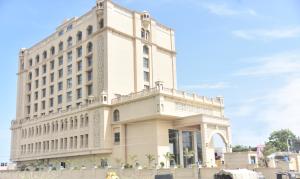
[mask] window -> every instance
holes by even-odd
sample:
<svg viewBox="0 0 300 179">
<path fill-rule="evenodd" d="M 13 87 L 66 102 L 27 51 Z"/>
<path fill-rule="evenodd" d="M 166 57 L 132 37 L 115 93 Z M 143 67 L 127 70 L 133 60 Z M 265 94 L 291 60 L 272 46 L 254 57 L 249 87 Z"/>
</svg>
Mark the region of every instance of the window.
<svg viewBox="0 0 300 179">
<path fill-rule="evenodd" d="M 72 30 L 73 26 L 74 25 L 70 24 L 67 26 L 67 31 L 68 31 Z"/>
<path fill-rule="evenodd" d="M 61 91 L 63 88 L 63 84 L 64 83 L 60 82 L 58 84 L 58 91 Z"/>
<path fill-rule="evenodd" d="M 31 71 L 28 75 L 29 80 L 31 80 L 32 79 L 32 75 Z"/>
<path fill-rule="evenodd" d="M 89 137 L 88 139 L 88 134 L 85 134 L 85 148 L 88 148 L 88 143 Z"/>
<path fill-rule="evenodd" d="M 80 74 L 81 75 L 77 75 L 77 85 L 81 85 L 82 83 L 82 75 Z"/>
<path fill-rule="evenodd" d="M 54 82 L 54 73 L 51 73 L 50 76 L 50 82 Z"/>
<path fill-rule="evenodd" d="M 36 63 L 39 63 L 40 58 L 38 54 L 35 59 L 36 59 Z"/>
<path fill-rule="evenodd" d="M 66 98 L 67 102 L 71 102 L 72 100 L 72 92 L 70 91 L 71 92 L 67 92 L 67 100 Z"/>
<path fill-rule="evenodd" d="M 50 50 L 51 55 L 53 56 L 55 53 L 55 47 L 53 45 Z"/>
<path fill-rule="evenodd" d="M 150 88 L 150 86 L 148 85 L 144 85 L 144 89 L 149 90 Z"/>
<path fill-rule="evenodd" d="M 115 122 L 120 121 L 119 110 L 114 110 L 113 115 L 113 121 Z"/>
<path fill-rule="evenodd" d="M 82 47 L 81 46 L 77 48 L 77 56 L 79 59 L 82 55 Z"/>
<path fill-rule="evenodd" d="M 68 63 L 72 62 L 72 51 L 71 51 L 67 53 L 67 57 Z"/>
<path fill-rule="evenodd" d="M 77 33 L 77 40 L 79 43 L 82 39 L 82 32 L 80 31 L 78 32 Z"/>
<path fill-rule="evenodd" d="M 47 51 L 44 51 L 43 54 L 43 59 L 46 59 L 47 57 Z"/>
<path fill-rule="evenodd" d="M 77 64 L 77 71 L 81 71 L 82 69 L 82 61 L 78 61 Z"/>
<path fill-rule="evenodd" d="M 93 45 L 90 41 L 87 46 L 87 52 L 90 53 L 93 51 Z"/>
<path fill-rule="evenodd" d="M 87 30 L 87 34 L 88 36 L 92 35 L 93 31 L 93 27 L 91 26 L 92 25 L 88 26 Z"/>
<path fill-rule="evenodd" d="M 145 38 L 145 31 L 142 27 L 141 32 L 141 37 L 144 38 Z"/>
<path fill-rule="evenodd" d="M 67 89 L 73 88 L 72 87 L 72 78 L 68 78 L 70 79 L 67 79 Z"/>
<path fill-rule="evenodd" d="M 93 85 L 88 85 L 87 88 L 88 96 L 91 96 L 93 92 Z"/>
<path fill-rule="evenodd" d="M 150 80 L 149 73 L 149 72 L 144 71 L 144 81 L 149 82 L 150 81 L 149 78 Z"/>
<path fill-rule="evenodd" d="M 39 75 L 39 68 L 36 68 L 35 71 L 35 76 L 38 77 Z"/>
<path fill-rule="evenodd" d="M 59 51 L 63 51 L 63 42 L 60 42 L 59 45 Z"/>
<path fill-rule="evenodd" d="M 145 45 L 143 47 L 143 53 L 148 55 L 149 53 L 149 47 Z"/>
<path fill-rule="evenodd" d="M 92 62 L 93 62 L 92 56 L 88 56 L 90 57 L 87 57 L 87 66 L 90 67 L 92 66 Z"/>
<path fill-rule="evenodd" d="M 120 142 L 120 132 L 116 132 L 115 134 L 114 132 L 114 142 L 115 144 L 119 144 Z"/>
<path fill-rule="evenodd" d="M 39 86 L 39 81 L 37 80 L 35 80 L 35 88 L 38 88 Z"/>
<path fill-rule="evenodd" d="M 64 30 L 60 30 L 62 31 L 59 31 L 58 35 L 61 36 L 64 34 Z"/>
<path fill-rule="evenodd" d="M 52 84 L 50 87 L 50 95 L 53 95 L 54 93 L 54 86 Z"/>
<path fill-rule="evenodd" d="M 33 64 L 32 59 L 30 59 L 29 62 L 29 63 L 30 68 Z"/>
<path fill-rule="evenodd" d="M 72 45 L 72 37 L 68 37 L 67 41 L 68 47 L 71 47 Z"/>
<path fill-rule="evenodd" d="M 42 101 L 42 110 L 45 110 L 45 101 Z"/>
<path fill-rule="evenodd" d="M 99 22 L 99 27 L 101 30 L 104 26 L 104 19 L 101 19 Z"/>
<path fill-rule="evenodd" d="M 60 69 L 58 72 L 58 77 L 61 78 L 63 77 L 63 69 Z"/>
<path fill-rule="evenodd" d="M 42 80 L 42 84 L 45 85 L 46 85 L 46 77 L 43 77 Z"/>
<path fill-rule="evenodd" d="M 63 56 L 62 56 L 60 57 L 59 58 L 59 66 L 63 65 Z"/>
<path fill-rule="evenodd" d="M 54 103 L 54 102 L 53 98 L 50 98 L 49 103 L 50 108 L 53 107 Z"/>
<path fill-rule="evenodd" d="M 46 88 L 42 89 L 42 97 L 45 98 L 46 96 L 46 89 L 44 89 Z"/>
<path fill-rule="evenodd" d="M 31 91 L 31 83 L 28 83 L 27 85 L 28 91 Z"/>
<path fill-rule="evenodd" d="M 62 95 L 59 95 L 58 98 L 58 104 L 62 104 Z"/>
<path fill-rule="evenodd" d="M 35 100 L 38 100 L 38 92 L 35 92 Z"/>
<path fill-rule="evenodd" d="M 249 164 L 256 164 L 256 157 L 254 156 L 250 156 L 250 161 L 251 163 Z"/>
<path fill-rule="evenodd" d="M 67 75 L 71 75 L 72 73 L 72 65 L 68 65 L 67 68 Z"/>
<path fill-rule="evenodd" d="M 53 70 L 55 66 L 55 63 L 53 59 L 50 63 L 50 69 Z"/>
<path fill-rule="evenodd" d="M 42 66 L 43 72 L 44 75 L 47 71 L 47 67 L 48 66 L 44 65 Z"/>
<path fill-rule="evenodd" d="M 91 70 L 87 72 L 87 80 L 90 81 L 91 81 L 93 76 L 92 73 L 94 71 Z"/>
<path fill-rule="evenodd" d="M 80 88 L 78 89 L 77 90 L 77 99 L 81 99 L 82 97 L 82 89 Z"/>
<path fill-rule="evenodd" d="M 143 58 L 143 67 L 145 68 L 149 68 L 149 59 L 147 58 Z"/>
<path fill-rule="evenodd" d="M 37 112 L 38 110 L 38 104 L 36 104 L 38 103 L 34 104 L 34 111 Z"/>
</svg>

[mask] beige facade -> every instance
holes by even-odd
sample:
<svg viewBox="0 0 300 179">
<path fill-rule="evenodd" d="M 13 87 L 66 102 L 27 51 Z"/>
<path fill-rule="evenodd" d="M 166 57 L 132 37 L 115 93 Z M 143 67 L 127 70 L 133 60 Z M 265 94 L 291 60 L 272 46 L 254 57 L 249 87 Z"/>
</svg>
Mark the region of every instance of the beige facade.
<svg viewBox="0 0 300 179">
<path fill-rule="evenodd" d="M 250 152 L 238 152 L 226 153 L 224 154 L 225 168 L 228 169 L 239 169 L 237 168 L 244 169 L 253 169 L 258 168 L 258 157 L 256 152 L 248 151 Z"/>
<path fill-rule="evenodd" d="M 94 8 L 81 17 L 68 20 L 58 27 L 54 33 L 29 49 L 21 49 L 19 56 L 18 91 L 16 119 L 12 121 L 12 139 L 11 160 L 21 165 L 40 161 L 46 165 L 58 165 L 64 162 L 69 166 L 80 165 L 95 165 L 106 157 L 113 166 L 120 162 L 127 164 L 134 155 L 143 166 L 147 163 L 146 154 L 155 155 L 157 165 L 162 162 L 168 163 L 163 156 L 169 152 L 175 154 L 175 164 L 185 165 L 199 161 L 206 166 L 214 166 L 214 150 L 211 145 L 212 135 L 219 134 L 225 142 L 227 152 L 231 151 L 231 136 L 229 120 L 224 117 L 224 106 L 222 97 L 209 98 L 177 90 L 176 77 L 176 55 L 174 31 L 151 18 L 148 12 L 140 13 L 126 9 L 108 0 L 99 1 Z M 188 156 L 186 152 L 194 152 L 193 157 Z"/>
<path fill-rule="evenodd" d="M 300 154 L 296 153 L 284 152 L 276 152 L 278 153 L 274 153 L 269 156 L 268 157 L 268 166 L 271 168 L 277 168 L 282 170 L 283 171 L 295 171 L 300 172 Z"/>
</svg>

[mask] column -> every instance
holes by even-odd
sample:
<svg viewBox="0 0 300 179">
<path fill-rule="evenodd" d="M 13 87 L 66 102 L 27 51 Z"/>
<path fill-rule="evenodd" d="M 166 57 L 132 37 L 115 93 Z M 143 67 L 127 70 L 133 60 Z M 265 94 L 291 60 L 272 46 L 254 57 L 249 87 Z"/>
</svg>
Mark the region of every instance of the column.
<svg viewBox="0 0 300 179">
<path fill-rule="evenodd" d="M 202 164 L 204 166 L 209 166 L 209 160 L 208 162 L 209 158 L 208 143 L 209 142 L 206 135 L 207 131 L 207 124 L 201 124 L 201 130 L 202 146 L 202 155 L 203 159 Z"/>
<path fill-rule="evenodd" d="M 194 150 L 194 158 L 195 164 L 198 160 L 198 156 L 197 141 L 197 131 L 194 131 L 193 134 L 193 142 L 194 146 L 193 144 Z"/>
<path fill-rule="evenodd" d="M 227 141 L 226 148 L 226 152 L 232 152 L 232 147 L 231 144 L 232 146 L 231 133 L 231 128 L 229 125 L 227 128 Z"/>
<path fill-rule="evenodd" d="M 179 132 L 179 145 L 180 159 L 180 165 L 183 166 L 184 166 L 184 162 L 183 151 L 183 142 L 182 131 L 181 130 L 177 131 Z"/>
</svg>

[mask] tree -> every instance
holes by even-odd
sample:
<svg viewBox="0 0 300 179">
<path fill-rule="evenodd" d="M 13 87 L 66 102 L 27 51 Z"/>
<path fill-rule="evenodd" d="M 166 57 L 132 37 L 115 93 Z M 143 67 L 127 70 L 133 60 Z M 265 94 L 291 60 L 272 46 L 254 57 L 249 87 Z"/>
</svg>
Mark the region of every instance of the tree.
<svg viewBox="0 0 300 179">
<path fill-rule="evenodd" d="M 232 148 L 232 152 L 246 152 L 250 150 L 252 148 L 245 146 L 241 145 L 237 145 Z"/>
<path fill-rule="evenodd" d="M 288 140 L 295 140 L 296 138 L 296 136 L 288 129 L 283 129 L 281 130 L 280 130 L 272 132 L 269 138 L 267 143 L 266 144 L 266 148 L 268 145 L 268 148 L 273 148 L 277 151 L 283 152 L 284 151 L 288 151 Z"/>
<path fill-rule="evenodd" d="M 148 168 L 151 168 L 151 165 L 154 160 L 155 162 L 155 158 L 154 155 L 150 154 L 147 154 L 145 155 L 148 161 Z"/>
</svg>

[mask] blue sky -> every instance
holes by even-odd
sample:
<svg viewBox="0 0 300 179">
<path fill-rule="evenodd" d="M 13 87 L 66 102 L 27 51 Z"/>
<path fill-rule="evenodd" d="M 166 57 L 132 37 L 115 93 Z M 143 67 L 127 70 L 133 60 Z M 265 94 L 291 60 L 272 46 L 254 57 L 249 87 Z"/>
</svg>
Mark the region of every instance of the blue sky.
<svg viewBox="0 0 300 179">
<path fill-rule="evenodd" d="M 148 10 L 154 18 L 174 29 L 176 33 L 177 63 L 178 87 L 181 89 L 196 92 L 202 95 L 213 96 L 225 96 L 225 106 L 226 116 L 231 119 L 233 140 L 234 144 L 254 145 L 263 143 L 271 131 L 283 128 L 290 128 L 295 134 L 300 135 L 300 38 L 300 2 L 296 0 L 253 0 L 249 1 L 243 0 L 162 0 L 158 1 L 148 0 L 114 0 L 122 5 L 138 11 Z M 20 47 L 29 47 L 53 32 L 64 19 L 82 15 L 95 4 L 94 0 L 62 0 L 58 1 L 48 0 L 28 0 L 24 1 L 14 0 L 0 0 L 0 15 L 1 25 L 0 32 L 1 66 L 0 75 L 1 84 L 0 93 L 1 97 L 0 108 L 0 161 L 7 160 L 9 156 L 10 144 L 10 122 L 15 116 L 16 86 L 16 79 L 18 52 Z"/>
</svg>

